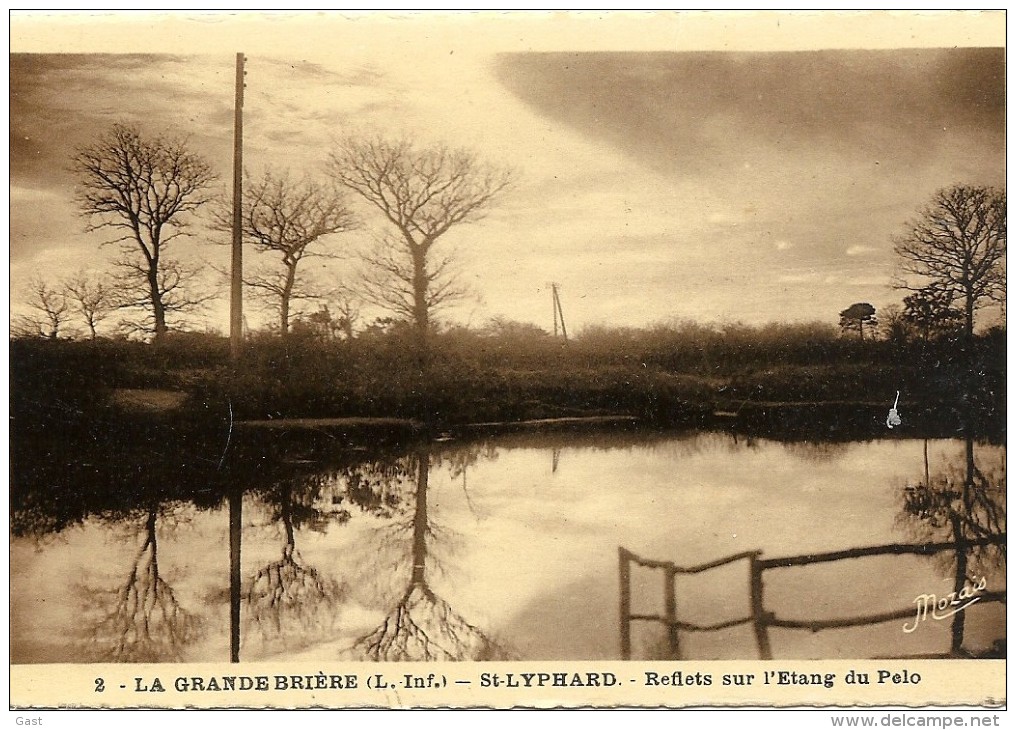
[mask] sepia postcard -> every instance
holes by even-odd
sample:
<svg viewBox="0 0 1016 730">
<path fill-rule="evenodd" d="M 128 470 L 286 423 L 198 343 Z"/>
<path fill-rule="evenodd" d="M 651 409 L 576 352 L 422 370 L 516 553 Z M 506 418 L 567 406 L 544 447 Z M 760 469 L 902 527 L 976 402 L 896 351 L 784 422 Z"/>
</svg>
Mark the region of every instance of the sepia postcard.
<svg viewBox="0 0 1016 730">
<path fill-rule="evenodd" d="M 12 12 L 10 18 L 10 708 L 672 707 L 1000 707 L 1006 704 L 1005 11 L 730 11 Z"/>
</svg>

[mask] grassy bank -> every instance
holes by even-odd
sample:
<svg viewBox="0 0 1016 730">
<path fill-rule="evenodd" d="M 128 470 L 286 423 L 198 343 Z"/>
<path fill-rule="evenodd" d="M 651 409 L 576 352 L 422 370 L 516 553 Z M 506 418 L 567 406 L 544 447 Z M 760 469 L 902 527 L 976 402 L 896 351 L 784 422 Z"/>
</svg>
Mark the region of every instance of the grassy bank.
<svg viewBox="0 0 1016 730">
<path fill-rule="evenodd" d="M 817 419 L 865 423 L 882 421 L 898 389 L 907 423 L 956 430 L 951 424 L 977 421 L 978 430 L 1000 430 L 1004 422 L 1005 332 L 994 332 L 964 346 L 956 342 L 859 342 L 820 328 L 787 326 L 780 328 L 714 330 L 701 328 L 634 330 L 591 330 L 568 343 L 536 332 L 484 332 L 457 330 L 434 336 L 426 359 L 416 353 L 408 336 L 393 333 L 366 335 L 350 341 L 324 341 L 306 337 L 256 338 L 248 342 L 238 363 L 231 362 L 225 339 L 202 335 L 177 335 L 160 344 L 98 340 L 89 342 L 21 340 L 11 341 L 11 406 L 16 428 L 63 428 L 117 408 L 155 419 L 169 417 L 194 423 L 291 418 L 383 417 L 413 419 L 437 427 L 467 423 L 619 414 L 661 425 L 742 424 L 786 428 Z M 174 391 L 176 396 L 153 397 L 146 411 L 144 392 Z M 124 390 L 143 396 L 123 397 Z"/>
</svg>

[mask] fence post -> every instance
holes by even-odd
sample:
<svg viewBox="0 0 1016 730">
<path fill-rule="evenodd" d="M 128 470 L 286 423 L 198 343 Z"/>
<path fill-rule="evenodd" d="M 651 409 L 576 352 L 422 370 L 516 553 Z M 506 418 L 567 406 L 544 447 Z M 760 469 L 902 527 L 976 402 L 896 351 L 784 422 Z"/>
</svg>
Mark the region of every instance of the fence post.
<svg viewBox="0 0 1016 730">
<path fill-rule="evenodd" d="M 620 647 L 622 660 L 631 660 L 630 604 L 630 560 L 631 554 L 622 547 L 618 547 L 619 569 L 619 593 L 620 597 L 619 609 Z"/>
<path fill-rule="evenodd" d="M 760 659 L 767 660 L 772 659 L 772 653 L 769 639 L 767 619 L 764 608 L 764 595 L 763 572 L 758 563 L 759 552 L 751 554 L 749 558 L 750 576 L 751 608 L 753 623 Z"/>
<path fill-rule="evenodd" d="M 671 562 L 663 567 L 664 577 L 665 617 L 668 639 L 669 659 L 681 659 L 677 621 L 676 591 L 675 580 L 677 571 Z"/>
</svg>

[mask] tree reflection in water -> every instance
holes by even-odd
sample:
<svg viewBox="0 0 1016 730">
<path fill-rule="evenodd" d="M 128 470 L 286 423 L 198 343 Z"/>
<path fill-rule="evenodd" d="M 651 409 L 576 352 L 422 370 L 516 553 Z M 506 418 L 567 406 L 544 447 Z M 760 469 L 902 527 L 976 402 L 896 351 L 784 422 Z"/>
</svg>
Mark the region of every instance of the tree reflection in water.
<svg viewBox="0 0 1016 730">
<path fill-rule="evenodd" d="M 379 553 L 402 553 L 405 557 L 394 562 L 411 565 L 408 582 L 378 627 L 355 642 L 354 652 L 372 661 L 411 661 L 488 660 L 508 657 L 508 652 L 479 627 L 469 621 L 433 590 L 428 579 L 428 562 L 433 560 L 431 545 L 443 532 L 436 526 L 428 507 L 429 477 L 431 462 L 429 449 L 424 448 L 414 453 L 415 489 L 401 502 L 412 505 L 413 509 L 394 514 L 392 521 L 379 532 Z M 453 458 L 453 469 L 457 463 L 463 472 L 470 462 L 467 456 L 457 462 Z"/>
<path fill-rule="evenodd" d="M 325 576 L 317 569 L 306 564 L 296 547 L 296 529 L 304 524 L 322 532 L 331 518 L 348 519 L 348 512 L 326 513 L 314 505 L 320 499 L 324 480 L 307 477 L 297 486 L 289 479 L 261 493 L 262 498 L 271 508 L 273 521 L 280 521 L 283 527 L 284 539 L 281 558 L 265 565 L 255 572 L 245 584 L 242 592 L 249 624 L 257 629 L 263 641 L 289 644 L 317 637 L 331 629 L 344 591 L 338 581 Z"/>
<path fill-rule="evenodd" d="M 86 597 L 86 616 L 99 614 L 88 629 L 89 653 L 95 661 L 118 662 L 138 662 L 181 661 L 184 648 L 199 637 L 200 624 L 199 619 L 181 606 L 172 588 L 160 572 L 157 529 L 158 511 L 150 509 L 139 526 L 143 541 L 133 558 L 126 576 L 118 585 L 109 589 L 81 587 Z"/>
<path fill-rule="evenodd" d="M 928 456 L 928 442 L 924 443 L 925 471 L 923 480 L 914 485 L 907 485 L 903 491 L 903 507 L 899 520 L 917 540 L 925 542 L 955 542 L 956 550 L 937 554 L 937 559 L 943 572 L 953 577 L 953 591 L 958 595 L 967 584 L 976 585 L 981 577 L 992 581 L 1005 574 L 1006 550 L 1004 539 L 998 544 L 974 545 L 970 543 L 985 538 L 1004 538 L 1006 531 L 1006 478 L 1003 452 L 990 451 L 976 459 L 973 439 L 967 438 L 963 456 L 932 472 Z M 966 654 L 963 646 L 966 611 L 954 613 L 950 651 L 957 656 Z"/>
</svg>

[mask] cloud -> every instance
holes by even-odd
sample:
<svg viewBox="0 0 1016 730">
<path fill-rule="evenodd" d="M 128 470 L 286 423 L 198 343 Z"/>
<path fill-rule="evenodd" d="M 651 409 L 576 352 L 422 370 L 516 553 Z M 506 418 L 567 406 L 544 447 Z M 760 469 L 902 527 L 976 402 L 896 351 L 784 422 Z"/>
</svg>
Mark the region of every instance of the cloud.
<svg viewBox="0 0 1016 730">
<path fill-rule="evenodd" d="M 423 56 L 410 40 L 369 55 L 349 45 L 290 56 L 251 54 L 245 108 L 245 162 L 250 170 L 286 166 L 296 174 L 320 172 L 332 140 L 347 133 L 398 135 L 474 150 L 483 160 L 515 170 L 515 185 L 475 224 L 454 227 L 439 245 L 463 250 L 466 273 L 484 293 L 484 314 L 543 322 L 549 309 L 541 288 L 549 278 L 562 282 L 570 324 L 586 317 L 615 324 L 644 324 L 675 313 L 715 320 L 812 319 L 835 302 L 873 298 L 892 271 L 890 236 L 939 188 L 957 181 L 988 184 L 1004 182 L 1004 53 L 995 50 L 951 51 L 818 52 L 795 54 L 659 53 L 520 54 L 497 57 L 434 46 Z M 11 59 L 11 256 L 26 266 L 57 246 L 71 253 L 60 262 L 100 248 L 84 233 L 73 203 L 73 177 L 67 170 L 69 155 L 113 121 L 124 118 L 186 134 L 228 181 L 231 160 L 233 57 L 13 55 Z M 200 235 L 176 249 L 182 255 L 203 257 Z M 941 79 L 961 79 L 968 85 L 945 86 Z"/>
<path fill-rule="evenodd" d="M 71 199 L 60 190 L 21 185 L 12 183 L 10 187 L 10 262 L 39 256 L 55 249 L 78 248 L 73 245 L 82 228 L 80 219 L 70 205 Z"/>
</svg>

